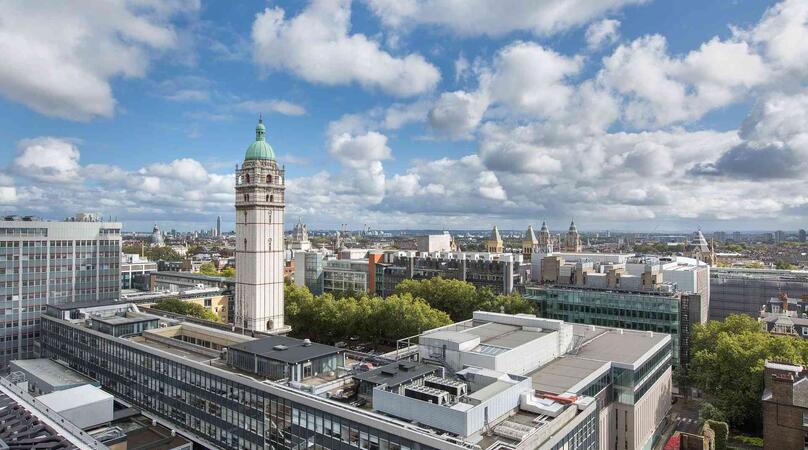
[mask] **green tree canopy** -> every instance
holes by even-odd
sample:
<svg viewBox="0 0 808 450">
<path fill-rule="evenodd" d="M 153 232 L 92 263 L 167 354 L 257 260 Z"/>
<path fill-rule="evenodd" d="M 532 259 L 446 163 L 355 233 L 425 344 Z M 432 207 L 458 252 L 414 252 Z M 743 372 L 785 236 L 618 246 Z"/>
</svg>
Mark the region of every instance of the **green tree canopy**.
<svg viewBox="0 0 808 450">
<path fill-rule="evenodd" d="M 363 296 L 359 297 L 343 297 L 338 299 L 327 293 L 316 297 L 305 287 L 285 284 L 285 310 L 287 323 L 292 326 L 293 334 L 299 337 L 306 337 L 319 342 L 331 343 L 357 336 L 364 341 L 375 343 L 391 343 L 401 338 L 414 335 L 426 330 L 450 324 L 451 320 L 447 314 L 432 308 L 421 299 L 415 298 L 411 294 L 392 295 L 387 298 Z"/>
<path fill-rule="evenodd" d="M 195 317 L 198 318 L 211 321 L 220 321 L 219 317 L 213 312 L 207 309 L 203 306 L 197 303 L 183 301 L 175 298 L 161 300 L 153 307 L 156 309 L 168 312 Z"/>
<path fill-rule="evenodd" d="M 692 334 L 692 355 L 689 367 L 689 375 L 694 385 L 706 393 L 711 403 L 720 411 L 732 426 L 753 431 L 759 430 L 761 425 L 761 400 L 764 384 L 763 372 L 765 360 L 775 360 L 801 364 L 808 362 L 808 341 L 795 337 L 773 335 L 763 330 L 755 319 L 742 315 L 731 315 L 722 322 L 712 321 L 694 326 Z"/>
<path fill-rule="evenodd" d="M 472 317 L 472 313 L 477 310 L 499 312 L 504 309 L 505 312 L 510 314 L 534 312 L 533 304 L 518 294 L 502 295 L 496 295 L 491 289 L 486 287 L 478 289 L 471 283 L 459 280 L 436 277 L 430 279 L 418 280 L 407 279 L 401 282 L 396 286 L 395 293 L 399 295 L 408 294 L 415 298 L 424 299 L 431 307 L 448 313 L 453 321 L 459 321 L 466 320 Z"/>
<path fill-rule="evenodd" d="M 144 246 L 142 249 L 140 245 L 125 245 L 122 249 L 122 253 L 133 254 L 141 254 L 141 249 L 143 255 L 152 261 L 164 260 L 165 261 L 178 261 L 182 260 L 182 256 L 177 253 L 176 251 L 169 247 L 165 246 L 154 247 L 150 246 Z"/>
</svg>

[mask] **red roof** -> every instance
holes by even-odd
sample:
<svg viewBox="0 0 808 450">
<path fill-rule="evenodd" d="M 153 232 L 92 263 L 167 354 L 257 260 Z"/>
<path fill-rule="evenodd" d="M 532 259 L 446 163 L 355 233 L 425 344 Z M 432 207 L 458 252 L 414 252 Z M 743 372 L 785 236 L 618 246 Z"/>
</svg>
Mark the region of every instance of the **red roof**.
<svg viewBox="0 0 808 450">
<path fill-rule="evenodd" d="M 681 441 L 681 434 L 677 432 L 673 435 L 670 438 L 665 445 L 663 450 L 678 450 L 680 449 Z"/>
</svg>

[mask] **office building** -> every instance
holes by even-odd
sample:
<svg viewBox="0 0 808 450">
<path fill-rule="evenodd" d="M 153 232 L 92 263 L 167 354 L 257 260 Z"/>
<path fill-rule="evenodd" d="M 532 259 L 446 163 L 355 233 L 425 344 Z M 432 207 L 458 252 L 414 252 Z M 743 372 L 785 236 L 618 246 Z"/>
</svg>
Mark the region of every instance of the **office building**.
<svg viewBox="0 0 808 450">
<path fill-rule="evenodd" d="M 798 241 L 801 242 L 806 242 L 808 234 L 807 234 L 805 229 L 800 229 L 798 232 Z"/>
<path fill-rule="evenodd" d="M 693 324 L 707 322 L 710 299 L 709 284 L 709 266 L 693 259 L 678 257 L 666 258 L 644 257 L 616 254 L 556 253 L 533 262 L 533 274 L 536 285 L 525 286 L 525 298 L 536 302 L 540 316 L 571 322 L 671 334 L 675 367 L 688 367 L 690 344 L 690 330 Z"/>
<path fill-rule="evenodd" d="M 222 226 L 221 228 L 222 223 L 221 216 L 217 216 L 216 225 L 216 237 L 221 237 L 222 235 Z"/>
<path fill-rule="evenodd" d="M 808 295 L 808 272 L 804 271 L 734 268 L 714 268 L 710 271 L 710 320 L 723 320 L 731 314 L 742 314 L 752 317 L 758 317 L 761 307 L 772 298 L 777 298 L 781 292 L 792 298 L 799 298 Z"/>
<path fill-rule="evenodd" d="M 285 332 L 289 330 L 284 321 L 284 243 L 283 239 L 285 172 L 276 162 L 274 151 L 265 138 L 266 130 L 263 120 L 259 118 L 255 140 L 247 149 L 243 163 L 236 171 L 235 201 L 236 215 L 236 268 L 235 319 L 239 325 L 249 330 Z"/>
<path fill-rule="evenodd" d="M 766 360 L 764 368 L 764 391 L 762 397 L 763 436 L 764 450 L 802 449 L 808 441 L 808 392 L 805 388 L 808 375 L 802 366 Z"/>
<path fill-rule="evenodd" d="M 150 275 L 158 270 L 158 264 L 143 257 L 137 254 L 122 254 L 120 266 L 121 274 L 121 289 L 126 289 L 149 290 L 150 279 Z"/>
<path fill-rule="evenodd" d="M 522 263 L 522 254 L 474 252 L 444 252 L 424 253 L 412 251 L 373 251 L 365 254 L 365 259 L 337 259 L 320 250 L 296 253 L 295 273 L 294 280 L 297 285 L 308 287 L 310 291 L 318 295 L 325 292 L 367 292 L 385 297 L 393 293 L 397 284 L 406 279 L 426 279 L 437 277 L 466 281 L 478 287 L 486 287 L 497 293 L 511 294 L 527 277 L 528 265 Z"/>
<path fill-rule="evenodd" d="M 3 426 L 0 430 L 0 448 L 9 449 L 38 449 L 71 450 L 75 449 L 86 450 L 111 450 L 108 446 L 89 434 L 57 412 L 36 399 L 26 391 L 25 387 L 20 387 L 5 378 L 0 378 L 0 422 Z"/>
<path fill-rule="evenodd" d="M 440 234 L 417 236 L 415 238 L 415 250 L 422 252 L 448 252 L 457 250 L 451 235 L 447 232 Z"/>
<path fill-rule="evenodd" d="M 121 278 L 120 272 L 121 224 L 117 223 L 72 220 L 60 222 L 43 220 L 27 217 L 11 216 L 0 219 L 0 313 L 0 368 L 5 368 L 10 360 L 30 358 L 39 329 L 39 317 L 47 304 L 106 300 L 119 298 Z"/>
<path fill-rule="evenodd" d="M 253 337 L 218 329 L 160 318 L 161 326 L 119 339 L 87 326 L 87 317 L 106 313 L 77 309 L 67 313 L 50 308 L 43 324 L 43 355 L 63 362 L 80 373 L 98 380 L 110 393 L 138 407 L 171 428 L 187 434 L 203 446 L 232 449 L 299 448 L 416 450 L 489 448 L 534 449 L 650 448 L 657 440 L 671 400 L 671 340 L 669 335 L 571 324 L 532 316 L 475 312 L 473 319 L 430 331 L 399 343 L 399 349 L 417 349 L 421 362 L 351 355 L 338 348 L 280 336 Z M 378 368 L 366 371 L 367 361 L 374 361 Z M 118 306 L 113 306 L 113 314 L 122 314 Z"/>
</svg>

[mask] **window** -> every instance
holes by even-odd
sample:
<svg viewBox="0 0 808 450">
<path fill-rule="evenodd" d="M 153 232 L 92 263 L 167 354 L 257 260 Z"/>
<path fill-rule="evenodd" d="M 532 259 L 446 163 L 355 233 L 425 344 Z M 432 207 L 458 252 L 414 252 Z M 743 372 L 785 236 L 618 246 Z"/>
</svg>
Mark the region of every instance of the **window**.
<svg viewBox="0 0 808 450">
<path fill-rule="evenodd" d="M 266 180 L 267 183 L 270 184 L 272 183 L 272 177 L 271 175 L 267 175 Z"/>
<path fill-rule="evenodd" d="M 250 182 L 250 177 L 248 173 L 246 176 L 246 183 L 249 184 Z"/>
<path fill-rule="evenodd" d="M 274 202 L 274 197 L 275 196 L 271 195 L 269 197 L 269 202 Z"/>
<path fill-rule="evenodd" d="M 249 201 L 249 194 L 246 194 L 245 192 L 244 196 L 244 200 L 245 202 Z"/>
</svg>

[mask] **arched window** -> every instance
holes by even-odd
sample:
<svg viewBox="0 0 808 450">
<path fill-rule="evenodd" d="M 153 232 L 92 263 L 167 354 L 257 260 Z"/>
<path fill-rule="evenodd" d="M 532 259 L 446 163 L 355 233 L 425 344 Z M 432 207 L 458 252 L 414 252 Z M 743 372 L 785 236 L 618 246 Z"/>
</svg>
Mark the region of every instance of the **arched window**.
<svg viewBox="0 0 808 450">
<path fill-rule="evenodd" d="M 271 175 L 267 175 L 266 182 L 269 184 L 273 183 L 272 182 L 272 177 Z"/>
<path fill-rule="evenodd" d="M 268 202 L 270 201 L 270 196 L 268 195 L 266 195 L 266 197 L 265 201 Z"/>
<path fill-rule="evenodd" d="M 244 202 L 249 201 L 249 194 L 246 194 L 245 192 L 244 197 L 244 201 L 246 201 Z"/>
<path fill-rule="evenodd" d="M 272 330 L 273 328 L 273 322 L 272 320 L 268 320 L 266 324 L 267 328 L 267 330 Z"/>
<path fill-rule="evenodd" d="M 272 202 L 274 202 L 274 196 L 270 195 L 269 197 L 269 201 Z"/>
<path fill-rule="evenodd" d="M 237 184 L 239 184 L 239 186 L 242 182 L 243 181 L 241 176 L 238 176 L 237 179 Z"/>
<path fill-rule="evenodd" d="M 250 178 L 249 174 L 246 174 L 246 183 L 250 184 L 248 183 L 250 183 Z"/>
</svg>

